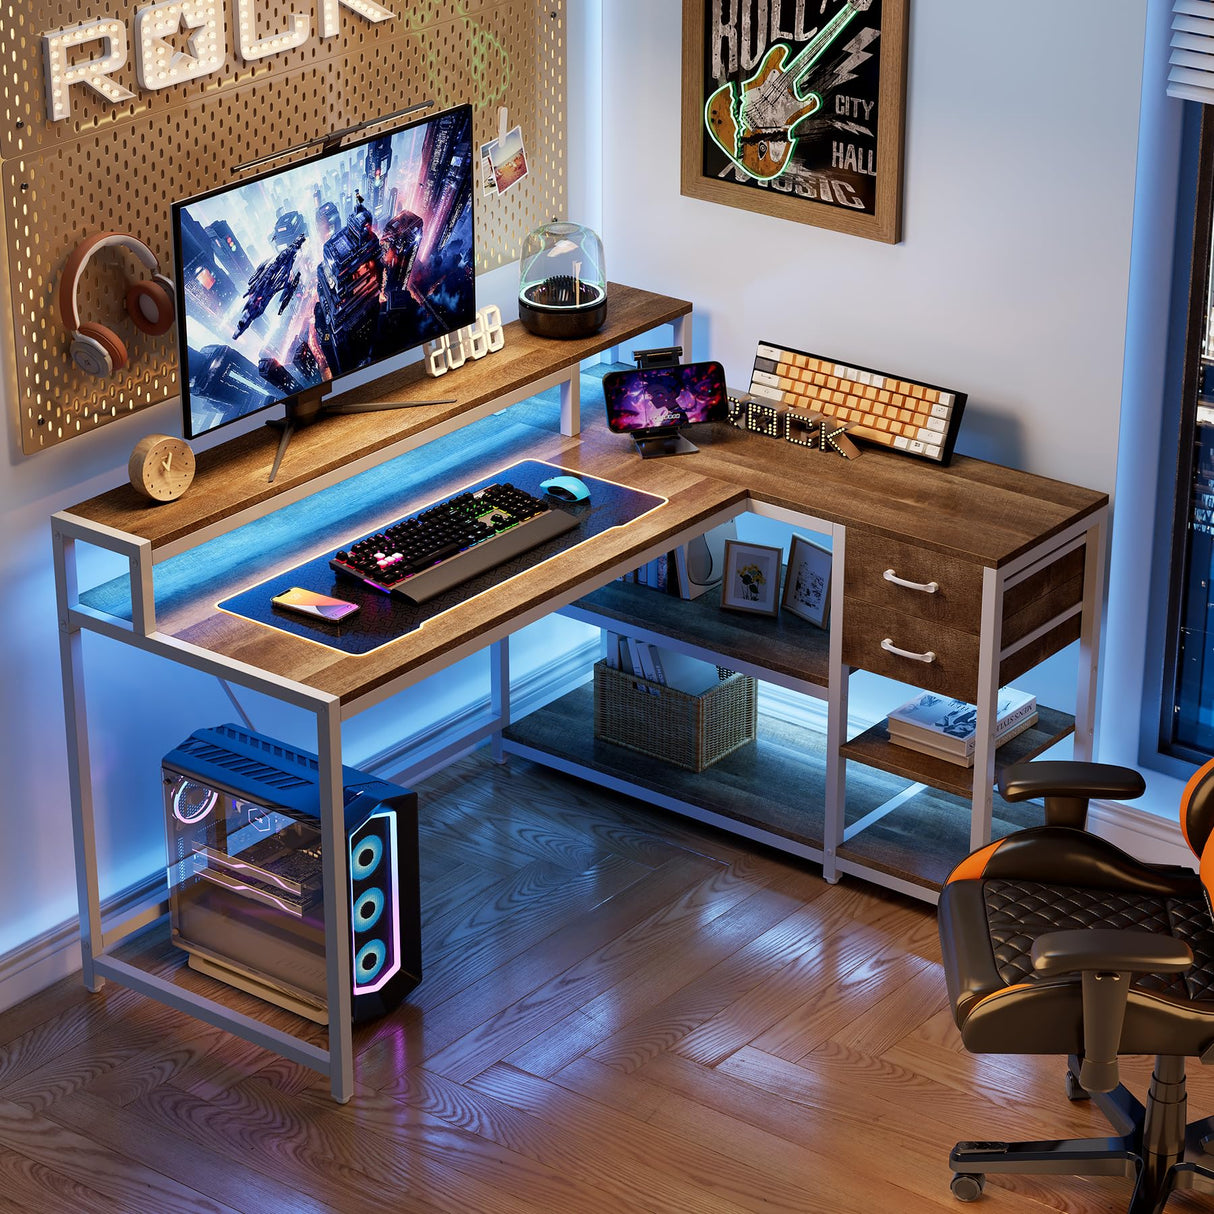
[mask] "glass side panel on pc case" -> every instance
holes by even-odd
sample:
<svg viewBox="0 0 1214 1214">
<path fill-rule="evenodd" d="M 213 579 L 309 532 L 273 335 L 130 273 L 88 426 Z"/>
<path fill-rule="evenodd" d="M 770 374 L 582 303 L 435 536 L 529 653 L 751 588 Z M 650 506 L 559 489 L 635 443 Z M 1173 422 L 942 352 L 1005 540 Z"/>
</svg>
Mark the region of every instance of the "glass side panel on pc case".
<svg viewBox="0 0 1214 1214">
<path fill-rule="evenodd" d="M 187 953 L 190 968 L 317 1022 L 329 1020 L 318 763 L 315 755 L 231 724 L 197 730 L 165 757 L 162 764 L 172 942 Z M 416 794 L 350 767 L 342 767 L 351 965 L 351 1010 L 354 1021 L 370 1020 L 395 1008 L 421 977 Z"/>
<path fill-rule="evenodd" d="M 332 150 L 174 205 L 173 218 L 185 436 L 194 437 L 382 361 L 475 320 L 472 107 L 462 106 L 338 149 Z"/>
</svg>

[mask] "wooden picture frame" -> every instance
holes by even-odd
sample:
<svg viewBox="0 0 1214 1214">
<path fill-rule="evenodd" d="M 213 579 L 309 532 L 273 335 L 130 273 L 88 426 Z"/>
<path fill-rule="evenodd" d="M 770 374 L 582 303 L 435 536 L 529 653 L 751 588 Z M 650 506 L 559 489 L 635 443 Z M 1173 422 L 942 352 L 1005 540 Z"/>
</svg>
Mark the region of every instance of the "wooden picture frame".
<svg viewBox="0 0 1214 1214">
<path fill-rule="evenodd" d="M 726 609 L 772 616 L 778 615 L 779 605 L 782 549 L 778 547 L 727 540 L 725 546 L 721 606 Z"/>
<path fill-rule="evenodd" d="M 782 605 L 785 610 L 821 628 L 826 628 L 829 614 L 832 567 L 832 552 L 804 536 L 794 535 L 791 542 L 782 600 Z"/>
<path fill-rule="evenodd" d="M 780 0 L 758 7 L 753 0 L 683 0 L 681 194 L 893 244 L 901 239 L 908 0 L 823 0 L 827 7 L 819 19 L 817 7 Z M 790 135 L 785 140 L 759 138 L 758 107 Z M 757 34 L 750 23 L 761 10 L 770 14 L 767 24 Z M 738 98 L 751 105 L 738 122 Z"/>
</svg>

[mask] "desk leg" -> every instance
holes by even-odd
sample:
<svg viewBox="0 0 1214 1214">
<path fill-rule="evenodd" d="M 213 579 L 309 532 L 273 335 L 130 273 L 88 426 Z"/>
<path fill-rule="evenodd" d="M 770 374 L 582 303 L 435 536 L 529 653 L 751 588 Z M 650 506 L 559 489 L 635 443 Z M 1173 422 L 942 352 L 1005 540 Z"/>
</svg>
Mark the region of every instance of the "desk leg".
<svg viewBox="0 0 1214 1214">
<path fill-rule="evenodd" d="M 339 703 L 335 698 L 317 707 L 317 744 L 321 821 L 322 869 L 325 935 L 326 980 L 327 984 L 329 1074 L 333 1098 L 340 1103 L 347 1103 L 353 1095 L 353 1066 L 351 992 L 351 937 L 350 930 L 348 848 L 345 828 Z"/>
<path fill-rule="evenodd" d="M 571 369 L 570 379 L 561 383 L 560 388 L 561 423 L 561 434 L 567 437 L 576 436 L 580 431 L 580 365 Z"/>
<path fill-rule="evenodd" d="M 509 638 L 505 637 L 490 646 L 491 709 L 496 722 L 496 727 L 491 738 L 491 756 L 496 763 L 506 762 L 506 754 L 503 747 L 502 730 L 510 724 L 510 675 Z"/>
<path fill-rule="evenodd" d="M 74 540 L 55 528 L 53 532 L 53 555 L 56 587 L 62 685 L 65 718 L 70 800 L 71 804 L 80 928 L 83 982 L 88 990 L 97 993 L 104 985 L 104 980 L 95 973 L 94 961 L 104 947 L 96 856 L 95 826 L 83 663 L 81 630 L 70 623 L 70 611 L 77 595 Z"/>
<path fill-rule="evenodd" d="M 830 628 L 827 700 L 827 723 L 823 855 L 823 877 L 828 883 L 838 882 L 837 849 L 844 837 L 846 793 L 846 760 L 839 751 L 846 740 L 849 698 L 849 674 L 842 662 L 842 645 L 844 602 L 844 576 L 846 529 L 836 525 L 832 530 L 832 578 L 830 590 Z"/>
<path fill-rule="evenodd" d="M 1097 521 L 1086 533 L 1084 587 L 1078 664 L 1075 724 L 1072 753 L 1075 760 L 1090 761 L 1093 755 L 1097 698 L 1102 596 L 1105 576 L 1105 516 L 1103 511 Z"/>
<path fill-rule="evenodd" d="M 975 749 L 974 759 L 970 848 L 974 850 L 990 842 L 992 822 L 995 751 L 994 731 L 997 721 L 999 656 L 1002 646 L 1003 577 L 996 569 L 985 568 L 982 601 Z"/>
<path fill-rule="evenodd" d="M 693 335 L 692 314 L 689 313 L 671 322 L 673 345 L 682 347 L 681 362 L 688 363 L 694 361 L 692 346 Z"/>
</svg>

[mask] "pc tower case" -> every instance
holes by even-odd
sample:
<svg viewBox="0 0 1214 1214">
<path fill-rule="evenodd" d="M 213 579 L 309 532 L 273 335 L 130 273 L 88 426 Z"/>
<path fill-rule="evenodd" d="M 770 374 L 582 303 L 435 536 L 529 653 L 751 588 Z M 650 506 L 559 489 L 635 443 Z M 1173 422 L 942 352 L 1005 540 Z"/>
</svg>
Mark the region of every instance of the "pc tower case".
<svg viewBox="0 0 1214 1214">
<path fill-rule="evenodd" d="M 236 725 L 198 730 L 163 759 L 162 771 L 169 858 L 170 916 L 173 942 L 188 953 L 191 967 L 315 1021 L 328 1023 L 319 806 L 318 763 L 316 757 Z M 353 1020 L 369 1020 L 395 1008 L 421 978 L 417 806 L 416 793 L 344 766 L 344 821 L 348 848 Z"/>
</svg>

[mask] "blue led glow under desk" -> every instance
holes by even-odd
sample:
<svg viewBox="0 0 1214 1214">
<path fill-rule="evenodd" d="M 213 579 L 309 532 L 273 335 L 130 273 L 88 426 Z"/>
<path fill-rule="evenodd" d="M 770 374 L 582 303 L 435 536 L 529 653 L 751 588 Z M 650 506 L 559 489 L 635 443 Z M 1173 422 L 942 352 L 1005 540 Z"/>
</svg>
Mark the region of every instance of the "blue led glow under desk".
<svg viewBox="0 0 1214 1214">
<path fill-rule="evenodd" d="M 664 503 L 662 498 L 584 474 L 591 495 L 584 504 L 551 506 L 577 520 L 576 528 L 501 563 L 420 605 L 335 574 L 329 564 L 330 550 L 218 603 L 220 609 L 352 655 L 369 653 L 415 630 L 444 612 L 612 528 L 625 526 Z M 362 610 L 341 624 L 303 618 L 273 606 L 272 598 L 295 586 L 356 603 Z M 492 482 L 507 482 L 539 498 L 542 481 L 568 471 L 555 464 L 526 459 L 459 487 L 456 492 L 475 491 Z"/>
<path fill-rule="evenodd" d="M 426 410 L 329 419 L 292 449 L 277 486 L 265 487 L 273 439 L 243 438 L 230 465 L 207 467 L 183 502 L 145 509 L 118 490 L 59 514 L 53 523 L 69 756 L 86 981 L 94 990 L 106 976 L 328 1074 L 338 1100 L 349 1098 L 353 1074 L 352 1038 L 341 1005 L 341 976 L 349 971 L 348 908 L 330 894 L 346 882 L 339 836 L 341 721 L 482 649 L 490 650 L 490 709 L 452 747 L 489 740 L 499 755 L 510 726 L 509 748 L 822 864 L 828 882 L 848 873 L 930 901 L 934 876 L 919 865 L 924 840 L 907 791 L 857 818 L 846 788 L 848 763 L 949 792 L 948 823 L 960 850 L 991 837 L 995 693 L 1008 669 L 1013 677 L 1078 638 L 1077 709 L 1032 744 L 1044 747 L 1073 731 L 1076 757 L 1091 756 L 1107 495 L 963 457 L 938 470 L 876 450 L 849 462 L 722 425 L 696 431 L 699 454 L 666 461 L 639 461 L 626 437 L 609 434 L 599 417 L 594 376 L 579 377 L 590 420 L 584 433 L 567 437 L 566 400 L 530 401 L 497 415 L 488 384 L 494 379 L 506 403 L 523 399 L 520 383 L 550 389 L 552 375 L 575 376 L 576 359 L 608 347 L 645 315 L 655 325 L 685 317 L 687 304 L 613 293 L 611 325 L 624 320 L 589 346 L 518 340 L 511 361 L 467 371 L 476 403 L 461 420 Z M 81 634 L 94 632 L 303 708 L 315 717 L 325 832 L 326 937 L 332 1029 L 324 1050 L 113 957 L 112 947 L 146 916 L 103 930 L 98 894 Z M 552 715 L 547 707 L 511 724 L 508 636 L 556 610 L 658 643 L 671 643 L 825 702 L 822 802 L 811 807 L 823 824 L 818 840 L 797 848 L 772 824 L 746 821 L 735 803 L 670 789 L 666 781 L 596 764 L 588 731 L 573 730 L 563 705 L 554 705 L 558 726 L 520 730 Z M 666 499 L 634 522 L 606 530 L 429 619 L 425 625 L 360 657 L 341 653 L 218 609 L 219 601 L 341 546 L 342 542 L 520 459 L 542 461 Z M 786 647 L 779 658 L 744 635 L 737 644 L 716 628 L 688 640 L 681 622 L 665 627 L 648 604 L 618 613 L 591 600 L 616 577 L 745 509 L 831 536 L 834 558 L 829 629 L 802 652 Z M 882 673 L 900 669 L 978 704 L 979 738 L 972 772 L 892 747 L 877 726 L 856 738 L 847 737 L 848 678 L 855 667 Z M 79 597 L 71 545 L 78 539 L 125 554 L 136 576 Z M 868 843 L 911 840 L 894 866 Z M 433 397 L 433 385 L 417 382 L 410 390 Z"/>
<path fill-rule="evenodd" d="M 331 652 L 216 610 L 216 601 L 347 538 L 513 460 L 539 457 L 591 475 L 595 451 L 581 452 L 579 363 L 658 326 L 672 325 L 674 343 L 690 346 L 690 304 L 613 284 L 611 317 L 599 335 L 571 342 L 543 341 L 509 324 L 505 349 L 449 375 L 441 386 L 457 403 L 330 418 L 297 436 L 274 485 L 265 483 L 277 438 L 261 428 L 199 455 L 194 487 L 181 501 L 151 507 L 124 486 L 54 515 L 52 525 L 84 980 L 93 991 L 110 979 L 329 1076 L 334 1098 L 347 1101 L 353 1089 L 353 1054 L 349 1007 L 349 907 L 332 892 L 346 888 L 344 849 L 341 845 L 341 723 L 345 719 L 482 648 L 491 648 L 492 720 L 466 741 L 498 735 L 509 714 L 507 638 L 511 632 L 737 508 L 740 492 L 725 486 L 715 502 L 689 499 L 651 512 L 641 531 L 614 529 L 524 575 L 511 591 L 494 590 L 363 659 L 335 653 L 330 667 L 318 666 L 314 655 Z M 327 1047 L 228 1005 L 221 990 L 210 997 L 114 954 L 120 942 L 164 914 L 166 898 L 152 897 L 117 921 L 102 920 L 85 693 L 84 632 L 90 632 L 302 708 L 315 719 L 320 778 L 328 1006 L 332 1012 Z M 76 542 L 110 550 L 127 561 L 130 575 L 82 592 L 77 584 Z M 354 400 L 430 400 L 435 386 L 415 366 L 351 393 Z"/>
</svg>

